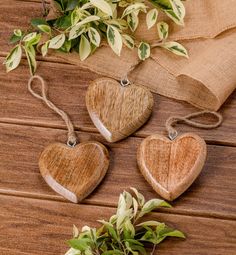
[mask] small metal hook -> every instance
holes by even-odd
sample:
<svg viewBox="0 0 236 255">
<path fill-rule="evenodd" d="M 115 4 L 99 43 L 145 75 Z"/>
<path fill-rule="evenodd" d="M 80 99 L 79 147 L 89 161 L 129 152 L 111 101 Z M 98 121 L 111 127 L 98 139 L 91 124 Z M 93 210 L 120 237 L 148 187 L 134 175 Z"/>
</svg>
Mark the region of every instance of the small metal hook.
<svg viewBox="0 0 236 255">
<path fill-rule="evenodd" d="M 178 136 L 178 132 L 176 130 L 172 130 L 174 131 L 169 132 L 168 136 L 171 141 L 172 141 Z"/>
<path fill-rule="evenodd" d="M 123 78 L 125 79 L 121 79 L 120 84 L 124 87 L 125 87 L 131 84 L 131 83 L 128 78 Z"/>
<path fill-rule="evenodd" d="M 76 146 L 77 142 L 75 141 L 76 142 L 67 141 L 67 146 L 72 147 L 70 148 L 74 148 Z"/>
</svg>

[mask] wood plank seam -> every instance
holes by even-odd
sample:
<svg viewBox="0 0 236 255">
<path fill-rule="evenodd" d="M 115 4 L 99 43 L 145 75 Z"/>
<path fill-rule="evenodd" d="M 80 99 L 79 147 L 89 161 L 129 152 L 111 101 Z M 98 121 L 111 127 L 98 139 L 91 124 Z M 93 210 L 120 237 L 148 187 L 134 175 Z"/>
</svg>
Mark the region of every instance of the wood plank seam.
<svg viewBox="0 0 236 255">
<path fill-rule="evenodd" d="M 13 119 L 1 119 L 0 117 L 0 124 L 18 125 L 27 127 L 28 126 L 43 128 L 50 128 L 58 130 L 67 130 L 66 126 L 64 125 L 57 125 L 59 124 L 52 125 L 48 125 L 45 123 L 33 123 L 29 121 L 25 121 L 25 120 L 20 121 Z M 232 143 L 222 142 L 216 140 L 204 139 L 206 143 L 206 144 L 210 145 L 223 146 L 228 147 L 232 147 L 232 148 L 236 147 L 236 144 Z M 80 127 L 82 128 L 75 127 L 75 131 L 80 131 L 86 133 L 93 133 L 100 134 L 98 130 L 94 127 L 95 128 L 87 127 Z M 131 135 L 130 136 L 130 137 L 143 139 L 149 136 L 148 134 L 141 134 L 136 132 Z"/>
<path fill-rule="evenodd" d="M 97 208 L 101 207 L 102 208 L 116 209 L 118 207 L 115 205 L 111 205 L 91 203 L 83 202 L 79 204 L 74 204 L 66 200 L 61 200 L 45 199 L 40 197 L 22 196 L 15 195 L 3 193 L 2 194 L 0 189 L 0 197 L 10 197 L 18 199 L 23 198 L 27 199 L 26 200 L 31 199 L 37 201 L 45 201 L 54 203 L 58 203 L 74 205 L 79 207 L 80 206 L 87 206 Z M 172 209 L 158 208 L 152 212 L 155 214 L 156 214 L 160 213 L 168 215 L 177 215 L 185 217 L 192 217 L 206 219 L 211 219 L 229 221 L 235 221 L 236 219 L 236 218 L 218 217 L 213 217 L 208 215 L 200 214 L 191 214 L 181 213 L 179 209 L 177 212 L 173 206 Z M 98 219 L 94 219 L 95 222 Z"/>
</svg>

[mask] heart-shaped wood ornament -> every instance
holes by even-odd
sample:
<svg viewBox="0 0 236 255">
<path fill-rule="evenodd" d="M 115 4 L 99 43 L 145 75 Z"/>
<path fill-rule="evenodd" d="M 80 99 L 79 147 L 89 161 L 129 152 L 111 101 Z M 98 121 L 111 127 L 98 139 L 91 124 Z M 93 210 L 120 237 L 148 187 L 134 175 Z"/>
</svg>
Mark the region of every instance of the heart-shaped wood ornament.
<svg viewBox="0 0 236 255">
<path fill-rule="evenodd" d="M 72 202 L 77 203 L 84 199 L 87 196 L 94 190 L 104 177 L 107 171 L 109 164 L 109 155 L 107 149 L 102 144 L 92 141 L 81 143 L 74 147 L 70 147 L 61 143 L 54 143 L 47 146 L 40 156 L 39 163 L 40 172 L 47 183 L 53 190 Z"/>
<path fill-rule="evenodd" d="M 151 92 L 147 89 L 143 87 L 132 84 L 124 87 L 119 84 L 116 80 L 108 78 L 100 78 L 92 82 L 87 90 L 86 99 L 86 103 L 89 114 L 94 124 L 107 141 L 111 142 L 115 142 L 125 138 L 137 130 L 147 121 L 151 114 L 153 106 L 153 97 Z"/>
<path fill-rule="evenodd" d="M 138 159 L 138 165 L 142 174 L 155 191 L 165 199 L 172 201 L 183 193 L 194 181 L 200 173 L 204 165 L 206 158 L 207 150 L 205 141 L 197 135 L 192 133 L 187 133 L 177 137 L 173 142 L 166 137 L 157 134 L 150 136 L 143 140 L 138 150 L 137 161 Z"/>
</svg>

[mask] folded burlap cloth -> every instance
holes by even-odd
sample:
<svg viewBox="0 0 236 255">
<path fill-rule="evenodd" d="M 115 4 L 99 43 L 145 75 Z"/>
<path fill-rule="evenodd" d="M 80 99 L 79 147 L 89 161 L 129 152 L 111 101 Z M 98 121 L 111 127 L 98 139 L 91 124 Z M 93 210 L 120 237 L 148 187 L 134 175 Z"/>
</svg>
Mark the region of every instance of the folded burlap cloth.
<svg viewBox="0 0 236 255">
<path fill-rule="evenodd" d="M 159 20 L 165 20 L 170 26 L 170 40 L 180 41 L 188 50 L 190 59 L 186 59 L 175 55 L 163 49 L 154 49 L 152 53 L 152 58 L 145 61 L 134 70 L 130 76 L 131 82 L 148 87 L 152 92 L 173 98 L 186 101 L 200 108 L 205 108 L 211 110 L 218 110 L 227 98 L 236 88 L 236 0 L 189 0 L 185 2 L 187 12 L 184 27 L 177 26 L 164 15 L 159 15 Z M 138 62 L 137 51 L 123 48 L 121 57 L 116 56 L 108 46 L 101 46 L 96 53 L 83 62 L 80 61 L 77 53 L 66 54 L 58 53 L 58 56 L 69 62 L 89 69 L 100 74 L 120 80 L 126 73 L 132 65 Z M 143 17 L 136 34 L 137 38 L 151 42 L 157 41 L 158 37 L 156 27 L 147 31 L 145 17 Z"/>
</svg>

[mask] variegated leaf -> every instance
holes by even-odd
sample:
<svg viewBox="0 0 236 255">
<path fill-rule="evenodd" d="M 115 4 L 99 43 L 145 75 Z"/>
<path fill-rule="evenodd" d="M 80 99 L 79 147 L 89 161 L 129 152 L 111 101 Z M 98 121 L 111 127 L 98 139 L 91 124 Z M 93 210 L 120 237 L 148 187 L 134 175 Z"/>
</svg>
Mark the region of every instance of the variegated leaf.
<svg viewBox="0 0 236 255">
<path fill-rule="evenodd" d="M 138 55 L 141 60 L 144 60 L 150 57 L 150 45 L 148 44 L 149 43 L 141 42 L 138 48 Z"/>
<path fill-rule="evenodd" d="M 79 22 L 74 26 L 72 28 L 69 33 L 69 40 L 75 39 L 76 38 L 82 34 L 83 33 L 82 29 L 83 30 L 82 26 L 88 23 L 93 22 L 101 19 L 99 18 L 101 17 L 99 17 L 95 15 L 92 15 L 88 17 Z"/>
<path fill-rule="evenodd" d="M 134 3 L 136 4 L 129 5 L 124 11 L 122 15 L 122 18 L 130 14 L 139 10 L 144 11 L 142 12 L 146 12 L 147 7 L 146 6 L 144 3 Z"/>
<path fill-rule="evenodd" d="M 34 46 L 30 46 L 26 47 L 23 47 L 25 51 L 25 53 L 27 57 L 28 62 L 30 69 L 31 76 L 32 75 L 34 75 L 37 67 L 37 63 L 35 57 L 35 51 L 33 47 Z"/>
<path fill-rule="evenodd" d="M 64 43 L 66 38 L 65 35 L 66 34 L 62 34 L 58 35 L 50 40 L 49 44 L 49 48 L 53 49 L 57 49 L 61 48 Z"/>
<path fill-rule="evenodd" d="M 175 23 L 182 26 L 184 25 L 185 9 L 185 8 L 181 0 L 169 0 L 171 4 L 172 8 L 168 10 L 165 10 L 166 15 L 170 17 Z"/>
<path fill-rule="evenodd" d="M 28 45 L 34 45 L 38 44 L 41 38 L 41 34 L 40 33 L 35 36 L 36 37 L 30 38 L 32 39 L 25 42 L 27 46 Z"/>
<path fill-rule="evenodd" d="M 150 1 L 153 5 L 158 7 L 162 9 L 163 10 L 171 9 L 172 7 L 170 3 L 170 0 L 150 0 Z"/>
<path fill-rule="evenodd" d="M 120 56 L 122 48 L 123 42 L 122 37 L 120 33 L 117 28 L 113 27 L 115 26 L 108 25 L 107 30 L 107 37 L 108 43 L 114 52 L 119 56 Z"/>
<path fill-rule="evenodd" d="M 167 23 L 163 22 L 159 22 L 157 25 L 158 34 L 160 39 L 162 40 L 166 40 L 168 37 L 169 25 Z"/>
<path fill-rule="evenodd" d="M 157 20 L 158 15 L 158 11 L 155 7 L 154 9 L 152 9 L 147 13 L 146 17 L 146 21 L 148 29 L 149 29 L 154 26 Z"/>
<path fill-rule="evenodd" d="M 168 50 L 177 55 L 182 56 L 188 58 L 188 53 L 186 49 L 185 50 L 184 46 L 177 42 L 167 42 L 160 46 Z"/>
<path fill-rule="evenodd" d="M 137 28 L 139 23 L 139 19 L 137 14 L 136 13 L 132 13 L 128 15 L 127 18 L 127 22 L 129 27 L 132 32 L 134 32 Z"/>
<path fill-rule="evenodd" d="M 22 35 L 22 31 L 19 29 L 15 29 L 14 31 L 14 35 L 18 37 L 21 37 Z"/>
<path fill-rule="evenodd" d="M 104 0 L 90 0 L 90 3 L 94 6 L 99 9 L 106 14 L 110 16 L 114 15 L 113 14 L 113 11 L 111 5 L 107 2 Z"/>
<path fill-rule="evenodd" d="M 124 34 L 122 35 L 123 41 L 123 42 L 128 48 L 133 49 L 135 44 L 134 41 L 134 40 L 130 35 Z"/>
<path fill-rule="evenodd" d="M 6 71 L 9 72 L 13 70 L 19 66 L 22 56 L 22 49 L 20 45 L 16 45 L 11 51 L 6 58 L 4 63 L 6 67 Z"/>
<path fill-rule="evenodd" d="M 51 34 L 51 30 L 50 26 L 42 24 L 37 26 L 39 27 L 38 28 L 43 32 L 47 34 Z"/>
<path fill-rule="evenodd" d="M 41 49 L 41 53 L 44 58 L 47 54 L 50 41 L 48 41 L 42 45 Z"/>
<path fill-rule="evenodd" d="M 28 42 L 35 38 L 37 35 L 37 33 L 36 32 L 32 32 L 32 33 L 26 35 L 23 39 L 24 42 Z"/>
<path fill-rule="evenodd" d="M 101 37 L 99 33 L 95 28 L 91 27 L 90 27 L 88 31 L 88 35 L 91 42 L 97 47 L 99 47 L 101 41 Z"/>
<path fill-rule="evenodd" d="M 89 40 L 83 35 L 81 35 L 80 43 L 79 48 L 79 53 L 81 61 L 85 60 L 90 54 L 91 52 L 91 48 Z"/>
</svg>

